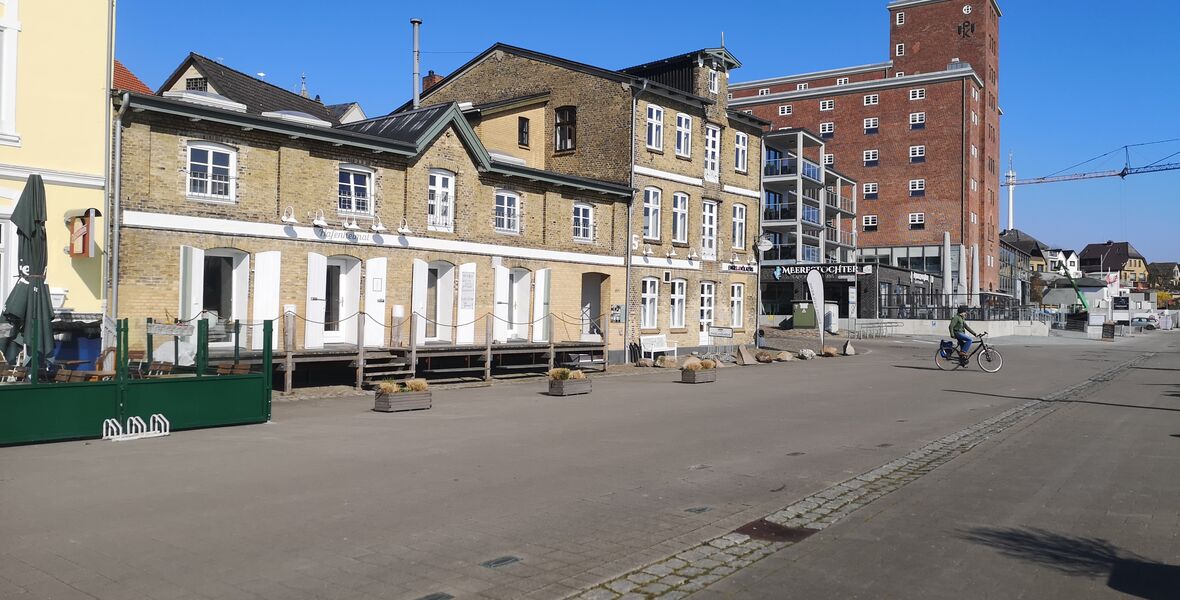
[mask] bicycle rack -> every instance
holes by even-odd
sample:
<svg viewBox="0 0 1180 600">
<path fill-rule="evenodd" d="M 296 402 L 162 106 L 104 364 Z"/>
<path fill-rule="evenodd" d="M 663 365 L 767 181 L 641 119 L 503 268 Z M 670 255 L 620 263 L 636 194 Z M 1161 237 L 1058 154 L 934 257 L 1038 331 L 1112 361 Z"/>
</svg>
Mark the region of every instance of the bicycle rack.
<svg viewBox="0 0 1180 600">
<path fill-rule="evenodd" d="M 154 414 L 149 417 L 150 427 L 140 416 L 134 416 L 127 419 L 126 429 L 115 419 L 106 419 L 103 423 L 103 432 L 102 439 L 117 441 L 127 441 L 146 438 L 166 436 L 170 434 L 170 422 L 161 414 Z"/>
</svg>

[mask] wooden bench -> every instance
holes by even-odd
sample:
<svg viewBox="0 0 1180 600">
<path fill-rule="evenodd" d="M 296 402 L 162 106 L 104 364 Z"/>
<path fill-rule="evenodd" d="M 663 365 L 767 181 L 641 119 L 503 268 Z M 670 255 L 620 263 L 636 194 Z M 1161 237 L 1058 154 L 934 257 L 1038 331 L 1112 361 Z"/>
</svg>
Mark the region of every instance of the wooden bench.
<svg viewBox="0 0 1180 600">
<path fill-rule="evenodd" d="M 641 358 L 645 358 L 649 356 L 654 360 L 656 353 L 669 353 L 678 358 L 677 354 L 678 350 L 677 345 L 669 345 L 665 334 L 640 336 L 641 354 Z"/>
<path fill-rule="evenodd" d="M 216 365 L 216 375 L 235 375 L 250 374 L 251 370 L 249 365 L 244 363 L 239 364 L 227 363 L 221 363 Z"/>
</svg>

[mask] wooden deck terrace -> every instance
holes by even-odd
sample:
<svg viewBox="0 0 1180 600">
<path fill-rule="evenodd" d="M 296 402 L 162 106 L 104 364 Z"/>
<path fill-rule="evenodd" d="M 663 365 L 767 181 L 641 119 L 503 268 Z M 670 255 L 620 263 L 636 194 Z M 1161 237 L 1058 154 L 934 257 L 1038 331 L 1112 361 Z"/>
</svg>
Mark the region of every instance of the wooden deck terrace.
<svg viewBox="0 0 1180 600">
<path fill-rule="evenodd" d="M 438 378 L 468 376 L 489 380 L 496 376 L 518 373 L 539 372 L 560 366 L 606 370 L 608 363 L 606 342 L 600 341 L 541 342 L 511 341 L 501 343 L 460 345 L 445 343 L 428 343 L 410 346 L 374 347 L 359 348 L 354 344 L 326 344 L 323 348 L 286 350 L 273 353 L 272 362 L 284 373 L 283 390 L 291 392 L 293 373 L 301 363 L 340 363 L 356 369 L 357 388 L 382 379 Z M 243 349 L 209 348 L 209 362 L 222 362 L 236 360 L 241 363 L 260 365 L 264 359 L 262 351 Z"/>
</svg>

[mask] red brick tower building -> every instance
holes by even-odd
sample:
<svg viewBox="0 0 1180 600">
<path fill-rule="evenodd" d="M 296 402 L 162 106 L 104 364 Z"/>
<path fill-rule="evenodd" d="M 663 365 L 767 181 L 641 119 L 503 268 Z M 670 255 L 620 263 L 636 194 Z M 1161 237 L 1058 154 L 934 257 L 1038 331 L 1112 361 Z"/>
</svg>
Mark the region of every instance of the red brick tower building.
<svg viewBox="0 0 1180 600">
<path fill-rule="evenodd" d="M 860 183 L 860 202 L 856 210 L 861 260 L 945 274 L 956 294 L 986 294 L 999 290 L 999 153 L 998 54 L 1000 9 L 994 0 L 894 0 L 889 3 L 890 60 L 873 64 L 730 84 L 731 107 L 773 122 L 773 129 L 800 128 L 820 133 L 828 155 L 807 157 L 822 162 Z M 951 245 L 948 257 L 944 241 L 948 233 Z"/>
</svg>

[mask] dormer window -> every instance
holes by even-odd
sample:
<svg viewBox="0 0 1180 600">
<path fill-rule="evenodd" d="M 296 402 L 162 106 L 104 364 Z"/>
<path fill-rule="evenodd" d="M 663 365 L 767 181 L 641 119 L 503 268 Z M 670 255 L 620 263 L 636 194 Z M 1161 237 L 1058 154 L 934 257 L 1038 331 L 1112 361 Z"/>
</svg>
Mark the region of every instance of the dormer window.
<svg viewBox="0 0 1180 600">
<path fill-rule="evenodd" d="M 191 198 L 225 202 L 234 202 L 236 198 L 235 190 L 236 152 L 232 147 L 208 142 L 191 142 L 188 147 L 188 159 L 187 196 Z"/>
<path fill-rule="evenodd" d="M 185 83 L 185 91 L 199 91 L 204 92 L 208 91 L 208 82 L 206 77 L 193 77 L 191 78 L 186 78 Z"/>
</svg>

